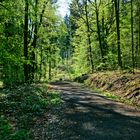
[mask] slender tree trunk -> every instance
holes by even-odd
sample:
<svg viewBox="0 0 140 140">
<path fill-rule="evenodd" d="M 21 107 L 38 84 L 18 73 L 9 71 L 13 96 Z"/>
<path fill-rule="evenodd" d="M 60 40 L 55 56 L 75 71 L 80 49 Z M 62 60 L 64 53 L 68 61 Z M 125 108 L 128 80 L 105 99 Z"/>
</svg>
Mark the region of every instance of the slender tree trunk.
<svg viewBox="0 0 140 140">
<path fill-rule="evenodd" d="M 48 2 L 49 1 L 46 2 L 45 0 L 43 7 L 43 8 L 40 15 L 40 19 L 39 24 L 37 19 L 38 5 L 38 0 L 36 0 L 35 3 L 35 26 L 34 33 L 34 37 L 32 45 L 33 46 L 32 57 L 32 61 L 31 76 L 33 82 L 34 78 L 34 75 L 36 67 L 36 60 L 35 62 L 36 56 L 35 51 L 37 43 L 37 41 L 38 35 L 37 37 L 39 27 L 41 26 L 43 18 L 43 15 L 45 11 L 46 6 Z"/>
<path fill-rule="evenodd" d="M 41 51 L 40 58 L 41 56 L 40 65 L 40 73 L 39 78 L 41 81 L 42 75 L 42 69 L 43 57 L 43 50 L 41 45 Z"/>
<path fill-rule="evenodd" d="M 51 65 L 51 60 L 49 60 L 49 80 L 53 79 L 52 78 L 51 71 L 52 67 L 51 69 L 52 66 Z"/>
<path fill-rule="evenodd" d="M 138 54 L 139 62 L 139 69 L 140 67 L 140 14 L 139 17 L 139 33 L 138 40 L 139 40 L 138 47 L 139 45 L 138 49 L 139 48 Z M 140 6 L 139 8 L 139 13 L 140 11 Z M 139 5 L 140 5 L 140 4 L 139 3 Z"/>
<path fill-rule="evenodd" d="M 119 8 L 119 0 L 114 0 L 115 4 L 115 9 L 116 23 L 117 36 L 117 40 L 118 52 L 118 64 L 121 69 L 122 69 L 122 58 L 121 54 L 120 41 L 120 21 Z"/>
<path fill-rule="evenodd" d="M 69 55 L 69 46 L 67 44 L 67 48 L 66 46 L 67 50 L 66 51 L 67 55 L 66 53 L 67 57 L 66 55 L 67 63 L 67 69 L 68 67 Z"/>
<path fill-rule="evenodd" d="M 99 11 L 97 5 L 97 0 L 95 0 L 95 7 L 96 17 L 97 31 L 99 44 L 100 49 L 101 53 L 102 61 L 104 64 L 104 53 L 102 45 L 101 34 L 99 20 Z"/>
<path fill-rule="evenodd" d="M 35 3 L 35 26 L 34 33 L 34 37 L 32 45 L 33 46 L 32 57 L 32 65 L 31 72 L 31 76 L 32 82 L 34 79 L 34 75 L 36 66 L 35 57 L 36 59 L 35 51 L 37 43 L 37 37 L 38 29 L 38 25 L 37 21 L 38 23 L 37 18 L 38 4 L 38 0 L 36 0 Z"/>
<path fill-rule="evenodd" d="M 36 55 L 36 61 L 35 59 L 36 63 L 36 70 L 35 77 L 35 81 L 38 81 L 38 71 L 39 69 L 37 63 L 38 65 L 38 55 Z"/>
<path fill-rule="evenodd" d="M 28 8 L 29 10 L 28 0 L 26 0 L 25 3 L 25 12 L 24 27 L 24 54 L 25 60 L 28 60 Z M 25 61 L 24 68 L 24 74 L 25 82 L 28 82 L 29 80 L 29 75 L 28 66 Z"/>
<path fill-rule="evenodd" d="M 133 61 L 135 61 L 134 58 L 134 38 L 133 25 L 133 0 L 131 0 L 131 35 L 132 43 L 131 41 L 132 45 L 131 48 L 132 46 L 132 61 L 133 73 L 134 73 L 135 62 Z"/>
<path fill-rule="evenodd" d="M 140 69 L 140 14 L 139 15 L 140 11 L 140 1 L 138 0 L 137 4 L 138 2 L 137 6 L 138 10 L 138 21 L 139 19 L 138 26 L 138 63 L 139 65 L 138 65 Z"/>
<path fill-rule="evenodd" d="M 94 67 L 92 53 L 92 48 L 91 44 L 90 31 L 89 21 L 88 16 L 87 4 L 87 0 L 86 0 L 85 9 L 86 15 L 86 19 L 87 33 L 88 43 L 89 49 L 90 59 L 92 74 L 94 71 Z"/>
<path fill-rule="evenodd" d="M 45 65 L 44 70 L 44 78 L 46 79 L 47 67 L 46 62 L 45 64 L 44 67 Z"/>
<path fill-rule="evenodd" d="M 104 57 L 107 53 L 107 48 L 106 47 L 107 45 L 105 41 L 105 23 L 104 14 L 104 10 L 103 10 L 102 23 L 102 46 L 104 54 Z M 103 58 L 104 60 L 105 62 L 105 58 Z"/>
<path fill-rule="evenodd" d="M 46 7 L 48 2 L 50 1 L 48 0 L 49 1 L 44 1 L 44 3 L 43 8 L 41 12 L 40 17 L 39 27 L 40 27 L 42 23 L 43 17 L 45 10 Z"/>
</svg>

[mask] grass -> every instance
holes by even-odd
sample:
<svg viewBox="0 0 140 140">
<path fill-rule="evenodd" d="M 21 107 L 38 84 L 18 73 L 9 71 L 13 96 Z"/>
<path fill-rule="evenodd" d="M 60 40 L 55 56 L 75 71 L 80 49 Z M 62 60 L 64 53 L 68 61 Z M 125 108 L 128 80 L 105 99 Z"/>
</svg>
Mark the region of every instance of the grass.
<svg viewBox="0 0 140 140">
<path fill-rule="evenodd" d="M 94 86 L 96 85 L 91 84 L 89 79 L 87 80 L 86 80 L 84 84 L 89 87 L 91 87 L 89 88 L 95 92 L 99 93 L 105 96 L 109 99 L 111 99 L 115 101 L 121 102 L 126 104 L 136 106 L 134 107 L 140 108 L 140 106 L 136 104 L 136 103 L 129 99 L 127 99 L 123 97 L 113 94 L 112 92 L 104 91 L 103 90 L 96 87 Z"/>
<path fill-rule="evenodd" d="M 47 85 L 45 84 L 37 84 L 27 85 L 25 84 L 12 89 L 5 89 L 1 90 L 0 103 L 0 140 L 30 140 L 34 139 L 30 131 L 37 119 L 43 116 L 46 111 L 50 109 L 54 106 L 61 104 L 61 101 L 59 93 L 52 91 L 48 91 Z"/>
</svg>

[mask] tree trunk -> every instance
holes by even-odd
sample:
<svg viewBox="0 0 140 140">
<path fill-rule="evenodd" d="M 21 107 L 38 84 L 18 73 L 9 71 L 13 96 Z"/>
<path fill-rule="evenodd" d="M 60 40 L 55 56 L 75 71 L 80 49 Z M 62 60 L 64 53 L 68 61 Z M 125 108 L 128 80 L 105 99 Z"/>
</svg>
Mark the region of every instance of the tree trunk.
<svg viewBox="0 0 140 140">
<path fill-rule="evenodd" d="M 133 25 L 133 0 L 131 0 L 131 37 L 132 41 L 131 39 L 132 43 L 131 41 L 132 45 L 131 48 L 132 46 L 132 62 L 133 74 L 134 72 L 135 63 L 134 60 L 135 62 L 134 57 L 134 38 Z"/>
<path fill-rule="evenodd" d="M 41 58 L 40 63 L 40 74 L 39 72 L 40 76 L 39 74 L 39 80 L 41 80 L 42 76 L 42 69 L 43 57 L 43 50 L 41 45 L 41 49 L 40 60 Z"/>
<path fill-rule="evenodd" d="M 94 67 L 92 53 L 92 48 L 91 44 L 90 31 L 89 21 L 88 16 L 87 4 L 87 0 L 86 0 L 85 9 L 86 15 L 86 19 L 87 33 L 88 43 L 89 49 L 90 59 L 92 74 L 94 71 Z"/>
<path fill-rule="evenodd" d="M 28 60 L 28 11 L 29 7 L 28 0 L 26 0 L 25 3 L 25 12 L 24 27 L 24 54 L 25 60 Z M 25 82 L 28 82 L 29 80 L 29 76 L 28 65 L 26 61 L 24 64 L 24 74 Z"/>
<path fill-rule="evenodd" d="M 97 5 L 97 0 L 95 0 L 95 7 L 96 17 L 97 31 L 99 44 L 100 49 L 101 53 L 102 61 L 104 64 L 104 53 L 102 45 L 101 34 L 100 30 L 99 17 L 99 11 Z"/>
<path fill-rule="evenodd" d="M 32 45 L 33 46 L 32 57 L 32 65 L 31 72 L 31 76 L 32 82 L 34 79 L 34 75 L 36 66 L 35 57 L 36 57 L 35 52 L 36 47 L 37 43 L 37 39 L 38 27 L 37 15 L 38 7 L 38 0 L 36 0 L 35 3 L 35 26 L 34 33 L 34 37 Z"/>
<path fill-rule="evenodd" d="M 139 43 L 138 47 L 139 45 L 138 49 L 139 48 L 138 54 L 139 62 L 139 69 L 140 67 L 140 13 L 139 16 L 139 34 L 138 38 L 139 42 L 138 45 Z M 139 13 L 140 11 L 140 7 L 139 8 Z M 140 6 L 140 4 L 138 5 Z"/>
<path fill-rule="evenodd" d="M 37 37 L 39 27 L 41 26 L 43 18 L 43 15 L 45 11 L 46 6 L 48 2 L 49 1 L 46 2 L 45 0 L 42 11 L 40 15 L 40 20 L 38 25 L 38 21 L 37 19 L 38 5 L 38 0 L 36 0 L 35 3 L 35 26 L 34 33 L 34 37 L 32 45 L 33 46 L 32 57 L 32 62 L 31 75 L 32 82 L 34 79 L 34 75 L 36 67 L 36 60 L 35 62 L 36 56 L 35 51 L 37 43 L 37 41 L 38 35 Z"/>
<path fill-rule="evenodd" d="M 138 2 L 137 6 L 138 10 L 138 53 L 137 51 L 138 55 L 138 63 L 139 65 L 138 65 L 140 69 L 140 14 L 139 15 L 140 11 L 140 1 L 138 0 L 137 4 Z"/>
<path fill-rule="evenodd" d="M 122 69 L 122 59 L 121 54 L 120 41 L 120 21 L 119 8 L 119 0 L 114 0 L 115 4 L 115 9 L 116 23 L 116 27 L 117 35 L 117 39 L 118 53 L 118 64 L 121 69 Z"/>
<path fill-rule="evenodd" d="M 52 68 L 51 64 L 51 60 L 49 60 L 49 80 L 53 79 L 52 78 L 51 73 L 51 66 Z"/>
<path fill-rule="evenodd" d="M 105 23 L 104 14 L 104 10 L 103 10 L 102 23 L 102 42 L 103 54 L 104 52 L 103 56 L 103 60 L 105 63 L 105 58 L 104 57 L 107 53 L 107 45 L 105 39 Z"/>
</svg>

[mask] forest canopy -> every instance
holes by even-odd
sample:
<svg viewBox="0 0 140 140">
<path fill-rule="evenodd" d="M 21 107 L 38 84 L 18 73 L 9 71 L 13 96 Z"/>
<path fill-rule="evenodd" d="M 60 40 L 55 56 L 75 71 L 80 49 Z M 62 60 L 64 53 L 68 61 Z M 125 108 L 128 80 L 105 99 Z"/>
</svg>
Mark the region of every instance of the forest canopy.
<svg viewBox="0 0 140 140">
<path fill-rule="evenodd" d="M 11 0 L 1 0 L 0 3 L 0 76 L 5 85 L 9 85 L 26 82 L 28 83 L 37 81 L 50 79 L 57 77 L 58 74 L 65 76 L 66 72 L 69 75 L 75 76 L 87 73 L 94 73 L 94 71 L 113 70 L 127 70 L 134 73 L 136 69 L 140 68 L 140 0 L 72 0 L 69 7 L 70 15 L 66 15 L 63 20 L 57 13 L 58 7 L 55 0 L 17 0 L 19 1 Z"/>
</svg>

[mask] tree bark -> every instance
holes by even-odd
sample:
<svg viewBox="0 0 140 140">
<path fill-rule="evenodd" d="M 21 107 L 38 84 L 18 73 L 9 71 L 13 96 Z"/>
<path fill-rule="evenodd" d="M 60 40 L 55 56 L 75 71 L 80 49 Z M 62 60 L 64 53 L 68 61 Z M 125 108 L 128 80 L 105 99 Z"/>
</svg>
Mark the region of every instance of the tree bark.
<svg viewBox="0 0 140 140">
<path fill-rule="evenodd" d="M 88 16 L 87 2 L 87 0 L 86 1 L 85 5 L 86 19 L 87 33 L 88 43 L 89 49 L 90 59 L 92 74 L 94 71 L 94 67 L 92 53 L 92 48 L 91 43 L 90 32 L 90 28 Z"/>
<path fill-rule="evenodd" d="M 132 43 L 131 41 L 132 45 L 131 47 L 132 51 L 132 62 L 133 74 L 134 72 L 135 63 L 134 56 L 134 38 L 133 25 L 133 0 L 131 0 L 131 39 Z"/>
<path fill-rule="evenodd" d="M 36 68 L 35 64 L 36 66 L 35 57 L 36 57 L 35 52 L 36 47 L 37 43 L 37 39 L 38 27 L 37 15 L 38 7 L 38 0 L 36 0 L 35 3 L 35 26 L 34 33 L 34 37 L 32 45 L 33 46 L 32 57 L 32 62 L 31 75 L 32 82 L 34 80 L 35 66 Z"/>
<path fill-rule="evenodd" d="M 41 49 L 40 60 L 41 58 L 40 63 L 40 71 L 39 80 L 41 80 L 42 76 L 42 69 L 43 57 L 43 49 L 41 45 Z"/>
<path fill-rule="evenodd" d="M 140 69 L 140 13 L 139 15 L 140 11 L 140 1 L 138 0 L 137 4 L 138 2 L 137 6 L 138 10 L 138 53 L 137 51 L 138 55 L 138 65 Z"/>
<path fill-rule="evenodd" d="M 97 31 L 99 44 L 100 49 L 101 53 L 102 61 L 104 64 L 104 53 L 102 44 L 101 35 L 100 27 L 99 20 L 99 11 L 97 5 L 97 0 L 95 0 L 95 9 L 96 17 Z"/>
<path fill-rule="evenodd" d="M 51 71 L 52 67 L 51 64 L 51 60 L 49 60 L 49 80 L 53 79 L 52 78 Z"/>
<path fill-rule="evenodd" d="M 29 7 L 28 0 L 26 0 L 25 3 L 25 11 L 24 26 L 24 56 L 26 61 L 28 60 L 28 11 Z M 24 78 L 25 82 L 28 82 L 29 80 L 29 74 L 27 61 L 26 63 L 25 61 L 24 66 Z"/>
<path fill-rule="evenodd" d="M 120 21 L 119 8 L 119 0 L 114 0 L 115 4 L 115 9 L 116 23 L 116 27 L 117 35 L 117 39 L 118 53 L 118 64 L 121 69 L 122 69 L 122 59 L 121 54 L 120 41 Z"/>
<path fill-rule="evenodd" d="M 33 46 L 32 57 L 31 55 L 32 59 L 32 65 L 31 72 L 31 76 L 32 82 L 34 80 L 34 76 L 35 70 L 37 66 L 36 65 L 36 60 L 35 62 L 36 57 L 35 50 L 36 48 L 38 35 L 36 34 L 38 34 L 38 30 L 42 23 L 43 17 L 43 15 L 45 11 L 46 6 L 49 1 L 46 2 L 45 0 L 42 11 L 40 15 L 40 19 L 39 24 L 37 19 L 38 5 L 38 0 L 36 0 L 35 3 L 35 26 L 34 33 L 34 37 L 32 45 Z"/>
</svg>

